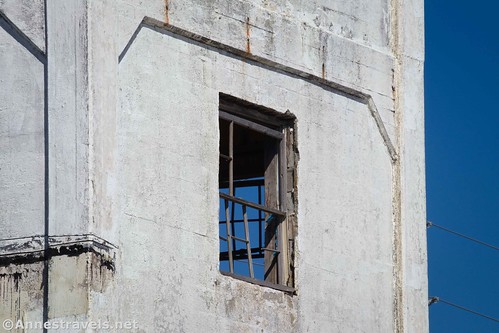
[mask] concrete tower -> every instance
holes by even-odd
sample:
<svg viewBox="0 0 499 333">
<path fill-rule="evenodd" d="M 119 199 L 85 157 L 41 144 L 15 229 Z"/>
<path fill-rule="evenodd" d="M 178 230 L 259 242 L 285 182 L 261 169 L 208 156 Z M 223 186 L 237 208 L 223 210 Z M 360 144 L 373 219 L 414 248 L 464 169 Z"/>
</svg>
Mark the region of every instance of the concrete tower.
<svg viewBox="0 0 499 333">
<path fill-rule="evenodd" d="M 0 320 L 14 323 L 13 332 L 125 332 L 428 332 L 425 213 L 423 69 L 424 59 L 423 0 L 276 0 L 0 0 Z"/>
</svg>

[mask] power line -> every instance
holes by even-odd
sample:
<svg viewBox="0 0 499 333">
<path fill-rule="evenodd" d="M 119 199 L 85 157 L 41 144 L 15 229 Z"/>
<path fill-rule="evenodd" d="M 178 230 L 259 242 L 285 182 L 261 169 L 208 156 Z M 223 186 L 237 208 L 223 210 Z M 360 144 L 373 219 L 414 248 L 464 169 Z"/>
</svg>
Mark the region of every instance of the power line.
<svg viewBox="0 0 499 333">
<path fill-rule="evenodd" d="M 431 227 L 435 227 L 447 232 L 463 238 L 474 242 L 484 246 L 488 247 L 497 251 L 499 251 L 499 247 L 492 245 L 476 239 L 457 232 L 444 227 L 433 223 L 434 222 L 427 221 L 427 226 L 428 230 Z"/>
<path fill-rule="evenodd" d="M 428 305 L 430 306 L 433 304 L 438 303 L 440 302 L 459 309 L 473 314 L 490 320 L 499 323 L 499 319 L 486 315 L 459 305 L 453 303 L 440 298 L 441 297 L 430 297 Z"/>
<path fill-rule="evenodd" d="M 450 302 L 439 297 L 431 297 L 428 302 L 428 306 L 440 302 L 456 308 L 473 314 L 492 321 L 499 323 L 499 319 L 483 314 L 460 305 Z M 485 246 L 494 250 L 499 251 L 499 247 L 495 246 L 469 236 L 460 233 L 439 225 L 433 223 L 427 220 L 427 228 L 435 227 L 444 231 L 465 239 L 476 243 L 480 245 Z"/>
</svg>

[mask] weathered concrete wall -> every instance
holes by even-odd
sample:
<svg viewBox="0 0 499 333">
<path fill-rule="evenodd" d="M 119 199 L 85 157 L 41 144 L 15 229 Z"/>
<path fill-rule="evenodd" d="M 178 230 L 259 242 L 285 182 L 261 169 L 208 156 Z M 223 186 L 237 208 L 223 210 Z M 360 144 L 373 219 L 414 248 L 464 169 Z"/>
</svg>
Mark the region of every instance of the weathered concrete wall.
<svg viewBox="0 0 499 333">
<path fill-rule="evenodd" d="M 397 264 L 400 268 L 397 274 L 397 281 L 402 287 L 402 293 L 396 298 L 400 300 L 399 309 L 400 317 L 404 319 L 403 325 L 406 332 L 418 332 L 428 330 L 428 321 L 427 304 L 428 294 L 427 276 L 426 227 L 424 223 L 426 219 L 426 209 L 424 139 L 424 15 L 423 1 L 397 1 L 394 9 L 398 18 L 394 26 L 393 49 L 396 59 L 395 74 L 395 81 L 396 91 L 395 98 L 398 147 L 400 158 L 395 169 L 398 179 L 396 197 L 399 201 L 398 212 L 400 221 L 396 235 L 400 238 L 396 242 Z"/>
<path fill-rule="evenodd" d="M 12 25 L 0 16 L 0 88 L 0 218 L 0 239 L 19 237 L 27 235 L 43 235 L 44 217 L 44 64 L 31 52 L 36 52 L 36 46 L 27 44 L 27 37 L 12 29 Z M 18 8 L 12 1 L 0 1 L 0 10 L 13 14 L 11 19 L 20 22 L 25 22 L 20 18 L 32 16 L 34 26 L 44 26 L 43 7 L 40 11 L 38 2 L 33 2 L 32 7 L 23 2 L 22 8 Z M 32 29 L 27 31 L 35 40 L 43 42 L 43 30 Z"/>
<path fill-rule="evenodd" d="M 45 51 L 45 13 L 44 0 L 0 0 L 0 9 L 15 25 L 22 32 L 39 48 L 43 51 Z"/>
<path fill-rule="evenodd" d="M 44 56 L 42 51 L 45 47 L 44 30 L 44 10 L 42 1 L 0 1 L 0 165 L 0 263 L 0 320 L 10 319 L 16 322 L 17 320 L 40 321 L 43 316 L 43 295 L 42 282 L 43 262 L 8 264 L 3 259 L 7 255 L 28 250 L 40 251 L 44 246 L 40 238 L 44 233 L 45 209 L 45 168 L 44 125 L 45 110 L 44 97 Z M 8 332 L 1 327 L 0 332 Z M 24 239 L 26 235 L 35 236 Z M 12 330 L 12 332 L 21 332 L 21 330 Z"/>
<path fill-rule="evenodd" d="M 88 95 L 87 86 L 86 1 L 49 1 L 46 9 L 44 1 L 0 1 L 0 43 L 2 50 L 0 57 L 1 82 L 0 99 L 1 128 L 0 179 L 0 254 L 2 285 L 0 319 L 20 320 L 24 322 L 39 323 L 46 319 L 70 319 L 87 318 L 88 289 L 83 282 L 92 280 L 87 276 L 89 258 L 81 250 L 88 233 L 87 197 L 88 189 L 88 142 L 87 109 Z M 72 246 L 62 251 L 61 242 L 69 242 Z M 44 259 L 51 258 L 45 266 Z M 42 332 L 37 329 L 27 331 Z"/>
<path fill-rule="evenodd" d="M 43 192 L 37 196 L 40 208 L 25 219 L 30 222 L 40 214 L 40 230 L 18 229 L 4 221 L 10 237 L 27 237 L 45 232 L 51 249 L 63 243 L 88 244 L 72 255 L 56 250 L 48 268 L 48 316 L 50 320 L 138 321 L 140 331 L 183 331 L 304 332 L 311 331 L 380 332 L 427 332 L 424 166 L 422 83 L 422 1 L 377 0 L 354 3 L 339 1 L 202 1 L 195 4 L 177 0 L 121 1 L 48 0 L 47 76 L 48 148 L 49 179 L 36 178 L 49 185 L 49 230 L 43 228 Z M 298 235 L 296 241 L 296 296 L 222 276 L 218 270 L 218 95 L 220 91 L 283 112 L 289 110 L 297 116 L 298 168 Z M 243 51 L 241 57 L 161 28 L 162 21 Z M 21 7 L 4 0 L 0 9 L 24 23 Z M 302 71 L 300 76 L 271 67 L 272 62 Z M 339 83 L 356 92 L 357 98 L 331 88 Z M 244 52 L 266 59 L 261 65 L 247 60 Z M 146 16 L 156 23 L 139 25 Z M 0 43 L 11 43 L 4 32 Z M 26 35 L 46 29 L 27 29 Z M 105 254 L 91 252 L 106 247 Z M 29 72 L 40 67 L 30 63 Z M 5 191 L 1 198 L 12 199 Z M 16 106 L 16 96 L 8 101 Z M 44 38 L 32 39 L 43 44 Z M 37 250 L 44 244 L 40 238 Z"/>
<path fill-rule="evenodd" d="M 88 122 L 88 100 L 89 96 L 88 83 L 87 4 L 86 0 L 51 0 L 47 2 L 48 62 L 48 119 L 49 207 L 49 235 L 68 235 L 88 233 L 88 194 L 89 190 L 88 159 L 89 133 Z"/>
<path fill-rule="evenodd" d="M 117 189 L 114 205 L 120 204 L 119 246 L 122 252 L 118 273 L 124 280 L 116 303 L 125 303 L 131 298 L 139 308 L 155 308 L 157 313 L 147 314 L 123 311 L 120 319 L 139 318 L 145 330 L 160 330 L 162 322 L 154 319 L 160 314 L 169 323 L 169 330 L 196 331 L 201 329 L 243 331 L 324 331 L 332 328 L 356 331 L 393 331 L 392 200 L 391 160 L 375 122 L 366 105 L 336 94 L 311 83 L 246 63 L 192 43 L 143 28 L 119 65 L 121 112 L 118 119 L 119 167 L 116 171 Z M 218 95 L 220 91 L 282 111 L 290 109 L 298 118 L 299 182 L 297 285 L 298 295 L 294 297 L 224 277 L 218 273 L 218 196 Z M 273 311 L 261 311 L 261 302 L 245 302 L 228 309 L 229 300 L 238 299 L 234 293 L 241 293 L 244 299 L 263 299 Z M 152 276 L 150 267 L 157 267 Z"/>
<path fill-rule="evenodd" d="M 188 2 L 171 0 L 156 0 L 144 2 L 137 0 L 122 0 L 118 8 L 119 16 L 119 51 L 124 48 L 138 25 L 145 15 L 161 21 L 165 21 L 187 30 L 243 50 L 249 49 L 253 53 L 307 72 L 369 92 L 376 102 L 390 134 L 394 134 L 393 105 L 393 93 L 392 89 L 394 60 L 390 43 L 393 27 L 392 8 L 396 2 L 387 0 L 366 1 L 353 3 L 342 1 L 253 1 L 241 0 L 231 1 L 217 0 L 201 1 L 194 6 Z M 414 35 L 419 35 L 420 28 L 410 27 Z M 418 3 L 423 1 L 410 1 L 406 6 L 413 2 Z"/>
<path fill-rule="evenodd" d="M 0 267 L 0 318 L 2 322 L 6 319 L 11 319 L 14 323 L 20 320 L 27 321 L 41 321 L 43 309 L 43 290 L 39 288 L 42 284 L 43 261 L 27 265 L 11 265 L 4 267 Z M 1 324 L 0 332 L 10 332 L 19 333 L 25 330 L 19 329 L 8 330 Z M 42 330 L 32 330 L 29 332 L 42 332 Z"/>
</svg>

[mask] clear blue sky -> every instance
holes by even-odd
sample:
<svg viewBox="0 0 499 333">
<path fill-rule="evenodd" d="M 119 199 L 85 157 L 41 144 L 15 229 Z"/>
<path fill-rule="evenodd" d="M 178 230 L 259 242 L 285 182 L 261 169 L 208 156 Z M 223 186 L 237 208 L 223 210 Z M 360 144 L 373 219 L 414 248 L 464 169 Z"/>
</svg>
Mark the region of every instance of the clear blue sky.
<svg viewBox="0 0 499 333">
<path fill-rule="evenodd" d="M 426 0 L 426 59 L 425 82 L 427 196 L 427 216 L 430 221 L 492 244 L 499 247 L 499 104 L 497 100 L 499 96 L 499 0 L 456 1 L 440 0 Z M 456 237 L 432 227 L 428 230 L 429 290 L 430 294 L 494 317 L 499 318 L 499 252 Z M 467 313 L 439 302 L 430 307 L 430 333 L 499 332 L 499 324 Z"/>
</svg>

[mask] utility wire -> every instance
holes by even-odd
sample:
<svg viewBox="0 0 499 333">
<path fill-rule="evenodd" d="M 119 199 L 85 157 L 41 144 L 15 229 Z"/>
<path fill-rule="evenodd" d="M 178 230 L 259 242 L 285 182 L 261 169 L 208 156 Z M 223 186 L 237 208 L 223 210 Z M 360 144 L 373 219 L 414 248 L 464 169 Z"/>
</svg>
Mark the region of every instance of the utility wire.
<svg viewBox="0 0 499 333">
<path fill-rule="evenodd" d="M 499 319 L 489 316 L 467 308 L 463 306 L 450 302 L 439 297 L 431 297 L 428 302 L 428 306 L 440 302 L 456 308 L 473 314 L 492 321 L 499 323 Z M 499 251 L 499 247 L 492 245 L 474 238 L 470 237 L 447 228 L 433 223 L 431 221 L 427 221 L 427 228 L 435 227 L 444 231 L 465 239 L 487 247 L 497 251 Z"/>
<path fill-rule="evenodd" d="M 488 247 L 497 251 L 499 251 L 499 247 L 492 245 L 476 239 L 457 232 L 433 223 L 434 222 L 427 221 L 427 225 L 426 223 L 428 229 L 431 227 L 435 227 L 447 232 L 463 238 L 474 242 L 484 246 Z"/>
<path fill-rule="evenodd" d="M 478 312 L 459 305 L 450 302 L 440 298 L 441 297 L 431 297 L 429 300 L 428 306 L 430 306 L 433 304 L 440 302 L 459 309 L 473 314 L 490 320 L 499 323 L 499 319 L 483 314 Z"/>
</svg>

